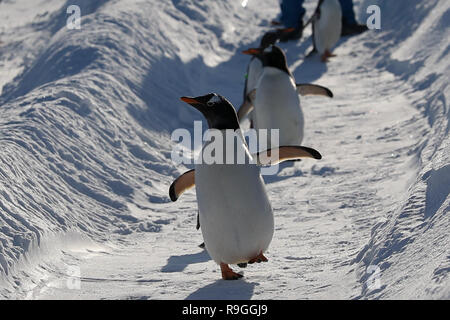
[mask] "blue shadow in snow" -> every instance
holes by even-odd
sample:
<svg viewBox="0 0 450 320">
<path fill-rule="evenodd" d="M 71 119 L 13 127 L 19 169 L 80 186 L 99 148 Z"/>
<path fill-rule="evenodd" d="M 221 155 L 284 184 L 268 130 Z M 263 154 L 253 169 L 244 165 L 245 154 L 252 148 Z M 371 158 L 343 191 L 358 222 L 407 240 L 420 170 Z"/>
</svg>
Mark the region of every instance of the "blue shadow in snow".
<svg viewBox="0 0 450 320">
<path fill-rule="evenodd" d="M 295 168 L 295 161 L 287 161 L 279 164 L 279 168 L 277 173 L 273 175 L 265 175 L 264 174 L 263 179 L 266 184 L 269 184 L 278 182 L 295 177 L 303 176 L 302 170 Z M 283 175 L 279 175 L 280 172 L 288 168 L 293 168 L 292 174 Z"/>
<path fill-rule="evenodd" d="M 185 300 L 249 300 L 253 295 L 254 289 L 257 283 L 249 283 L 244 280 L 240 279 L 241 280 L 218 280 L 215 282 L 199 289 L 189 295 Z"/>
<path fill-rule="evenodd" d="M 98 0 L 94 1 L 90 0 L 68 0 L 61 8 L 60 10 L 56 12 L 49 16 L 49 19 L 39 22 L 32 24 L 33 28 L 38 31 L 46 30 L 50 30 L 51 34 L 55 34 L 67 25 L 67 21 L 71 14 L 67 13 L 67 9 L 71 6 L 74 5 L 79 7 L 82 20 L 82 27 L 83 29 L 84 18 L 89 15 L 95 13 L 98 9 L 111 0 Z"/>
<path fill-rule="evenodd" d="M 24 95 L 36 88 L 58 80 L 79 74 L 83 70 L 90 66 L 101 57 L 99 49 L 86 44 L 84 40 L 85 36 L 82 32 L 83 28 L 88 28 L 90 20 L 85 17 L 89 15 L 93 14 L 110 0 L 100 0 L 96 1 L 86 0 L 69 0 L 58 11 L 39 22 L 32 24 L 33 29 L 38 31 L 49 30 L 52 35 L 65 28 L 69 15 L 66 9 L 71 5 L 76 5 L 80 7 L 82 16 L 82 30 L 72 30 L 66 29 L 66 37 L 70 37 L 74 39 L 79 39 L 78 43 L 74 41 L 68 42 L 54 41 L 50 46 L 37 57 L 32 65 L 25 69 L 25 71 L 16 77 L 15 81 L 6 85 L 0 98 L 3 103 Z"/>
<path fill-rule="evenodd" d="M 188 265 L 193 264 L 205 262 L 212 260 L 206 250 L 201 251 L 201 252 L 193 254 L 189 254 L 178 256 L 172 256 L 168 259 L 167 264 L 160 270 L 163 272 L 182 272 Z"/>
<path fill-rule="evenodd" d="M 319 54 L 314 54 L 309 57 L 305 58 L 301 65 L 292 71 L 295 78 L 298 83 L 313 83 L 324 75 L 327 71 L 327 67 L 326 63 L 321 62 Z"/>
<path fill-rule="evenodd" d="M 440 208 L 447 198 L 450 192 L 450 185 L 448 182 L 450 178 L 450 165 L 447 165 L 437 170 L 432 170 L 423 176 L 427 183 L 426 199 L 425 217 L 429 218 L 433 217 Z"/>
<path fill-rule="evenodd" d="M 312 83 L 319 79 L 326 73 L 328 69 L 327 64 L 322 62 L 318 53 L 314 53 L 308 56 L 308 53 L 305 52 L 309 45 L 312 51 L 312 37 L 309 38 L 303 42 L 301 47 L 302 51 L 306 54 L 302 63 L 295 70 L 291 70 L 298 83 Z M 333 50 L 334 51 L 340 46 L 344 44 L 348 41 L 350 37 L 342 37 L 337 44 Z M 335 57 L 330 59 L 339 59 L 339 56 Z M 329 61 L 332 63 L 332 60 Z"/>
</svg>

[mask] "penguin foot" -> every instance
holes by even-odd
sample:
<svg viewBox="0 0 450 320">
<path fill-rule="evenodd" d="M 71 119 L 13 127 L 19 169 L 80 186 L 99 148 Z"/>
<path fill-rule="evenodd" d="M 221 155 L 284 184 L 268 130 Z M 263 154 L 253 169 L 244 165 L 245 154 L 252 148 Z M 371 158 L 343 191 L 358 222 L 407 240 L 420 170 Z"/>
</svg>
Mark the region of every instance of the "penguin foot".
<svg viewBox="0 0 450 320">
<path fill-rule="evenodd" d="M 237 273 L 232 270 L 228 265 L 229 264 L 221 263 L 220 262 L 220 266 L 222 275 L 222 279 L 227 280 L 236 280 L 243 277 L 243 275 Z"/>
<path fill-rule="evenodd" d="M 322 54 L 321 59 L 321 61 L 325 63 L 329 61 L 329 58 L 334 57 L 336 57 L 336 55 L 331 53 L 329 50 L 327 50 Z"/>
<path fill-rule="evenodd" d="M 250 260 L 249 261 L 248 263 L 250 264 L 263 262 L 267 262 L 269 260 L 263 255 L 262 251 L 259 255 L 254 258 Z"/>
<path fill-rule="evenodd" d="M 247 263 L 241 263 L 237 264 L 238 266 L 238 267 L 242 268 L 246 268 L 247 267 Z"/>
</svg>

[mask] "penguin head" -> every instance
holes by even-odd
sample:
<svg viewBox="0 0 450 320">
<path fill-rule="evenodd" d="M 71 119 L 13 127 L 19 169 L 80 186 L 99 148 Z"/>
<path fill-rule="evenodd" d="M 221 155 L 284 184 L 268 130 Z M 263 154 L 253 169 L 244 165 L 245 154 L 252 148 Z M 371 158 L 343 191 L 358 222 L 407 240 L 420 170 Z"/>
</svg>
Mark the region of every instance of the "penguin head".
<svg viewBox="0 0 450 320">
<path fill-rule="evenodd" d="M 198 110 L 203 114 L 207 121 L 210 129 L 220 129 L 218 130 L 231 129 L 235 130 L 240 129 L 237 115 L 234 106 L 224 97 L 215 93 L 211 93 L 203 96 L 193 97 L 180 97 L 181 100 L 189 104 Z"/>
<path fill-rule="evenodd" d="M 261 59 L 264 67 L 272 67 L 276 68 L 285 72 L 290 76 L 292 76 L 288 68 L 286 57 L 282 49 L 275 45 L 271 45 L 266 48 L 248 49 L 242 53 L 256 56 Z"/>
<path fill-rule="evenodd" d="M 260 47 L 261 49 L 265 49 L 271 45 L 273 45 L 281 38 L 283 34 L 287 33 L 292 32 L 296 29 L 294 28 L 286 28 L 282 29 L 278 29 L 274 31 L 270 31 L 266 33 L 265 33 L 261 40 Z"/>
<path fill-rule="evenodd" d="M 280 36 L 278 31 L 270 31 L 266 33 L 265 33 L 261 40 L 260 44 L 260 48 L 263 49 L 264 49 L 274 44 L 278 41 L 279 37 Z"/>
<path fill-rule="evenodd" d="M 287 60 L 285 54 L 282 49 L 275 45 L 272 45 L 267 48 L 263 50 L 262 55 L 263 66 L 266 67 L 273 67 L 281 70 L 287 72 L 290 76 L 291 74 L 287 65 Z"/>
<path fill-rule="evenodd" d="M 278 29 L 274 31 L 270 31 L 265 33 L 261 40 L 259 48 L 253 48 L 243 51 L 244 54 L 247 54 L 262 58 L 262 51 L 270 46 L 275 44 L 280 38 L 284 33 L 288 33 L 293 31 L 296 29 L 294 28 L 285 28 L 283 29 Z"/>
</svg>

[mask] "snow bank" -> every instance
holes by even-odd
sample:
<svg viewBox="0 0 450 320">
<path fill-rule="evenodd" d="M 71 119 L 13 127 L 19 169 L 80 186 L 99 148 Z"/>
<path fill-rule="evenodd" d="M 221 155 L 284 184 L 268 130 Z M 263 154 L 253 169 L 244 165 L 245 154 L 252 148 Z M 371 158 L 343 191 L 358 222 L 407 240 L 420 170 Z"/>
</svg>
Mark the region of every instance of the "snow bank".
<svg viewBox="0 0 450 320">
<path fill-rule="evenodd" d="M 374 281 L 371 272 L 366 273 L 366 267 L 379 266 L 381 287 L 364 286 L 361 297 L 370 298 L 450 298 L 450 280 L 448 276 L 450 269 L 449 241 L 450 181 L 450 144 L 449 127 L 450 116 L 448 87 L 450 70 L 449 65 L 449 50 L 450 2 L 443 0 L 423 1 L 415 0 L 407 3 L 403 1 L 375 1 L 380 6 L 382 14 L 382 32 L 380 36 L 385 42 L 384 46 L 375 49 L 373 55 L 377 68 L 387 70 L 411 86 L 408 94 L 414 105 L 423 115 L 427 121 L 422 129 L 423 137 L 414 152 L 417 169 L 417 176 L 409 187 L 405 200 L 398 203 L 397 207 L 387 213 L 385 221 L 373 228 L 371 240 L 355 260 L 359 265 L 362 284 Z M 374 1 L 364 1 L 368 4 Z"/>
<path fill-rule="evenodd" d="M 198 234 L 192 226 L 180 221 L 172 225 L 180 211 L 192 210 L 191 218 L 195 220 L 195 202 L 169 204 L 167 189 L 173 178 L 186 169 L 172 165 L 170 133 L 177 128 L 192 129 L 192 121 L 202 117 L 177 99 L 184 95 L 196 95 L 218 90 L 236 106 L 240 103 L 247 57 L 238 52 L 258 44 L 258 39 L 278 12 L 277 4 L 251 0 L 245 10 L 237 0 L 110 1 L 64 0 L 37 1 L 33 9 L 27 0 L 13 0 L 1 3 L 10 6 L 18 17 L 24 9 L 31 20 L 10 25 L 11 31 L 1 33 L 0 57 L 17 58 L 10 65 L 12 72 L 1 80 L 0 118 L 0 297 L 21 297 L 58 268 L 52 265 L 68 251 L 107 250 L 117 244 L 132 241 L 124 235 L 161 232 L 164 240 L 155 252 L 163 267 L 155 263 L 147 267 L 147 256 L 137 257 L 133 245 L 122 248 L 125 258 L 155 273 L 146 275 L 162 282 L 159 297 L 211 297 L 223 292 L 221 282 L 211 283 L 218 266 L 196 263 L 199 289 L 193 293 L 191 275 L 168 273 L 175 256 L 197 245 L 194 237 L 174 254 L 168 251 L 181 244 L 176 233 L 164 232 L 171 227 L 189 236 Z M 268 180 L 268 188 L 277 212 L 277 236 L 273 243 L 280 249 L 271 251 L 273 264 L 249 281 L 230 285 L 230 299 L 239 291 L 246 298 L 352 297 L 361 298 L 450 298 L 449 214 L 450 158 L 448 89 L 449 61 L 449 5 L 447 0 L 418 1 L 363 0 L 354 2 L 362 9 L 360 20 L 368 18 L 363 9 L 374 3 L 381 7 L 383 30 L 340 41 L 337 59 L 328 66 L 304 58 L 310 42 L 284 44 L 292 70 L 298 81 L 317 81 L 332 88 L 336 95 L 333 101 L 305 99 L 305 112 L 311 119 L 308 139 L 327 156 L 317 167 L 301 163 Z M 81 31 L 65 29 L 66 10 L 69 5 L 80 5 L 83 15 Z M 372 265 L 380 270 L 380 288 L 367 287 Z M 382 130 L 389 124 L 395 128 L 394 145 L 376 143 L 391 134 Z M 407 134 L 419 127 L 421 139 L 411 146 Z M 205 255 L 189 251 L 185 257 L 200 256 L 199 262 L 205 262 Z M 402 169 L 391 158 L 391 151 L 396 153 L 398 163 L 407 158 Z M 409 181 L 406 194 L 396 180 Z M 142 295 L 159 290 L 156 281 Z M 371 236 L 368 231 L 383 213 L 385 218 L 373 228 Z M 393 103 L 393 119 L 384 119 Z M 411 111 L 410 104 L 417 109 L 410 118 L 402 116 Z M 307 9 L 312 12 L 316 1 L 307 1 Z M 390 200 L 376 192 L 394 194 Z M 118 269 L 114 258 L 109 270 Z M 107 296 L 122 297 L 114 291 Z M 359 283 L 355 284 L 355 264 Z M 99 269 L 94 260 L 91 270 Z"/>
<path fill-rule="evenodd" d="M 250 11 L 243 11 L 237 1 L 131 1 L 123 2 L 78 0 L 59 3 L 61 9 L 36 23 L 31 23 L 28 28 L 46 30 L 44 47 L 33 53 L 37 56 L 20 75 L 4 87 L 1 98 L 0 137 L 0 276 L 9 294 L 20 285 L 20 281 L 13 282 L 15 267 L 20 259 L 40 247 L 46 238 L 61 239 L 68 233 L 103 243 L 115 235 L 146 231 L 158 231 L 172 213 L 153 213 L 155 206 L 168 202 L 167 187 L 178 172 L 171 163 L 170 156 L 171 149 L 170 132 L 179 127 L 191 127 L 192 119 L 201 117 L 177 99 L 182 95 L 202 94 L 198 88 L 214 88 L 217 83 L 244 81 L 230 74 L 222 63 L 234 55 L 239 44 L 232 39 L 245 25 Z M 83 13 L 81 30 L 70 30 L 65 27 L 66 9 L 70 5 L 80 5 Z M 216 82 L 208 83 L 209 75 L 217 73 L 219 66 L 222 70 Z M 61 240 L 49 244 L 55 247 L 64 247 Z M 144 210 L 131 213 L 130 204 Z M 256 34 L 243 40 L 251 43 L 256 40 Z M 252 19 L 265 20 L 261 15 Z"/>
</svg>

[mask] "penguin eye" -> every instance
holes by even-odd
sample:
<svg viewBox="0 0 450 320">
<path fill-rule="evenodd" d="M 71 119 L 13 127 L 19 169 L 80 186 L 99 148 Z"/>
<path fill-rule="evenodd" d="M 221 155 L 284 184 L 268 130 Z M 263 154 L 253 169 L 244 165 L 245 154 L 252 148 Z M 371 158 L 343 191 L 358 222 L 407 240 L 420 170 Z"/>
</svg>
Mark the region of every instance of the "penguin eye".
<svg viewBox="0 0 450 320">
<path fill-rule="evenodd" d="M 218 96 L 214 94 L 214 96 L 205 104 L 210 107 L 211 107 L 216 103 L 220 102 L 221 100 Z"/>
</svg>

